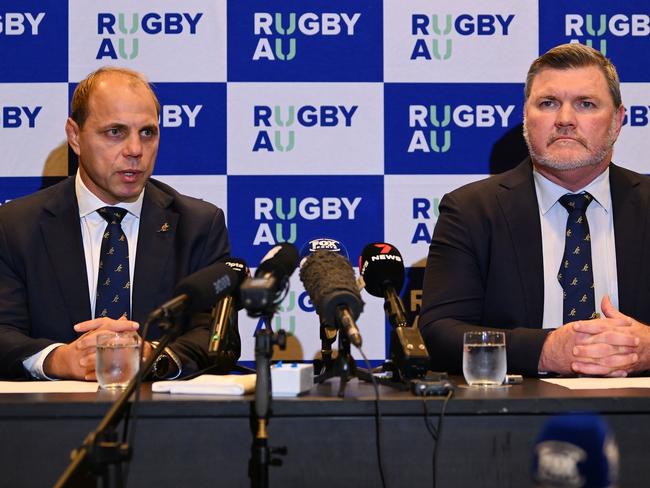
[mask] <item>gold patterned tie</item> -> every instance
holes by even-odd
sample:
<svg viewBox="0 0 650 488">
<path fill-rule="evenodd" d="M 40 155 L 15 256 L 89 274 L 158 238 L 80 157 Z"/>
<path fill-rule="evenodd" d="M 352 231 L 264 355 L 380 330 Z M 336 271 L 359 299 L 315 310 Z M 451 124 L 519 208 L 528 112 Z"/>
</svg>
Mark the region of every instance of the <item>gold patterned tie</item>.
<svg viewBox="0 0 650 488">
<path fill-rule="evenodd" d="M 101 317 L 105 316 L 116 319 L 123 316 L 130 318 L 130 284 L 129 261 L 128 242 L 121 226 L 121 222 L 128 211 L 118 207 L 103 207 L 97 211 L 107 222 L 101 245 L 95 312 L 95 317 Z"/>
<path fill-rule="evenodd" d="M 586 210 L 593 198 L 588 192 L 577 194 L 566 194 L 558 200 L 568 212 L 566 228 L 564 256 L 558 274 L 558 279 L 564 291 L 563 308 L 563 317 L 564 323 L 580 320 L 590 319 L 596 317 L 595 310 L 594 286 L 591 251 L 591 239 L 586 214 Z"/>
</svg>

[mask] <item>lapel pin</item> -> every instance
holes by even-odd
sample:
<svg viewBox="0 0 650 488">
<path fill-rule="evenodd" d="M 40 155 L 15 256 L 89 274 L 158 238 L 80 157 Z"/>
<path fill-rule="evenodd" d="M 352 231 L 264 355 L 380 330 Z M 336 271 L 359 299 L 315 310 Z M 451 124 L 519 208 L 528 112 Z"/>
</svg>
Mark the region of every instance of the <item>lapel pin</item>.
<svg viewBox="0 0 650 488">
<path fill-rule="evenodd" d="M 166 221 L 157 232 L 161 233 L 165 233 L 166 232 L 170 229 L 170 226 Z"/>
</svg>

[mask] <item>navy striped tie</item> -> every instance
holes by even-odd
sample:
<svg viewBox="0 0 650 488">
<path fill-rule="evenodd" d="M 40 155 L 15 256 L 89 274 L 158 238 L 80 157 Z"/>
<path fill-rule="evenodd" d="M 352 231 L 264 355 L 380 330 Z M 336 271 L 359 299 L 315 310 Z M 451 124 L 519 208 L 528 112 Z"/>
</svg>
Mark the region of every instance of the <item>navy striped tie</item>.
<svg viewBox="0 0 650 488">
<path fill-rule="evenodd" d="M 592 272 L 591 238 L 585 210 L 594 198 L 589 193 L 584 192 L 579 194 L 566 194 L 558 200 L 568 212 L 564 254 L 558 274 L 558 279 L 564 291 L 563 308 L 563 317 L 564 323 L 580 320 L 590 319 L 596 317 L 595 308 L 593 271 Z"/>
<path fill-rule="evenodd" d="M 104 207 L 96 211 L 108 222 L 103 236 L 100 254 L 95 313 L 95 317 L 108 317 L 117 319 L 123 316 L 130 318 L 130 288 L 129 257 L 128 242 L 121 226 L 121 222 L 128 211 L 118 207 Z"/>
</svg>

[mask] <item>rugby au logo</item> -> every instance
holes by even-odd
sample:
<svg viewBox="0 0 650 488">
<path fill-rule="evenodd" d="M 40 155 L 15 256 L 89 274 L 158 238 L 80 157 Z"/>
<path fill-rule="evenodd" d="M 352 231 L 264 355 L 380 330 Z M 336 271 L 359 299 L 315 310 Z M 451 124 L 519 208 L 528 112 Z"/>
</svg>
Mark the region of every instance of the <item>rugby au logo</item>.
<svg viewBox="0 0 650 488">
<path fill-rule="evenodd" d="M 413 14 L 411 18 L 411 36 L 419 36 L 415 40 L 410 58 L 412 60 L 422 59 L 429 60 L 446 60 L 452 57 L 453 43 L 449 35 L 454 34 L 460 36 L 495 36 L 500 35 L 505 36 L 509 35 L 509 29 L 514 18 L 514 14 L 504 15 L 480 14 L 476 15 L 462 14 L 454 17 L 450 14 L 438 15 Z"/>
<path fill-rule="evenodd" d="M 296 243 L 298 237 L 298 223 L 295 221 L 299 218 L 305 221 L 315 221 L 319 219 L 323 221 L 355 220 L 355 213 L 362 200 L 362 197 L 349 198 L 345 197 L 306 197 L 302 198 L 292 197 L 255 197 L 254 202 L 254 221 L 259 223 L 253 241 L 253 246 L 267 244 L 272 246 L 282 242 Z"/>
<path fill-rule="evenodd" d="M 413 129 L 408 149 L 409 153 L 425 152 L 445 153 L 452 148 L 452 124 L 458 128 L 467 128 L 471 127 L 484 128 L 493 127 L 498 124 L 502 127 L 508 127 L 509 118 L 516 105 L 464 105 L 453 106 L 449 104 L 442 105 L 409 105 L 409 128 Z"/>
<path fill-rule="evenodd" d="M 45 12 L 40 12 L 36 14 L 33 14 L 29 12 L 22 13 L 18 12 L 6 12 L 4 15 L 0 14 L 0 35 L 11 36 L 17 36 L 28 35 L 35 36 L 39 35 L 39 26 L 46 14 Z"/>
<path fill-rule="evenodd" d="M 622 14 L 616 14 L 608 16 L 604 14 L 597 15 L 591 14 L 582 15 L 578 14 L 567 14 L 565 17 L 565 36 L 569 37 L 571 42 L 580 42 L 581 37 L 585 44 L 594 48 L 600 50 L 603 55 L 607 55 L 607 39 L 603 37 L 608 34 L 615 37 L 624 37 L 628 36 L 639 37 L 646 37 L 650 35 L 650 16 L 646 14 L 634 14 L 630 15 Z"/>
<path fill-rule="evenodd" d="M 307 12 L 299 15 L 295 12 L 282 13 L 256 12 L 254 16 L 254 35 L 259 37 L 252 59 L 254 61 L 262 60 L 273 61 L 290 61 L 294 59 L 297 53 L 296 40 L 297 35 L 311 36 L 322 35 L 320 36 L 354 35 L 355 26 L 362 14 L 356 13 L 351 15 L 344 13 L 321 13 Z"/>
<path fill-rule="evenodd" d="M 253 110 L 254 127 L 260 128 L 255 139 L 252 150 L 254 152 L 264 151 L 271 152 L 277 151 L 288 152 L 294 149 L 296 141 L 294 127 L 335 127 L 342 124 L 346 127 L 351 127 L 353 117 L 358 109 L 358 105 L 352 105 L 348 107 L 341 105 L 324 105 L 318 106 L 308 105 L 300 106 L 290 105 L 283 107 L 279 105 L 270 106 L 264 105 L 254 105 Z M 273 137 L 267 128 L 278 127 L 273 132 Z"/>
<path fill-rule="evenodd" d="M 102 36 L 96 57 L 97 61 L 107 58 L 115 60 L 119 58 L 127 60 L 135 59 L 139 54 L 139 33 L 150 35 L 176 35 L 188 32 L 191 35 L 196 35 L 198 24 L 204 13 L 166 13 L 162 14 L 154 12 L 144 14 L 136 13 L 129 14 L 123 13 L 105 13 L 97 13 L 97 34 Z"/>
</svg>

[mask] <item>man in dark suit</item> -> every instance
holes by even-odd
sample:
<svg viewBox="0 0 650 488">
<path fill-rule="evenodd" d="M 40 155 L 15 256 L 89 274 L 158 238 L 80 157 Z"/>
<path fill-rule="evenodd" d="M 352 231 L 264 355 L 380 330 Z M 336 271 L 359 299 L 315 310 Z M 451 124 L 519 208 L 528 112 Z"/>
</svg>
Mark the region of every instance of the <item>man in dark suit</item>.
<svg viewBox="0 0 650 488">
<path fill-rule="evenodd" d="M 625 115 L 616 68 L 599 52 L 581 44 L 567 44 L 552 49 L 532 63 L 525 86 L 524 133 L 531 157 L 512 170 L 463 187 L 442 198 L 439 217 L 431 243 L 424 280 L 422 309 L 419 323 L 435 369 L 461 372 L 464 331 L 498 329 L 506 331 L 508 370 L 531 375 L 546 373 L 622 376 L 650 369 L 650 327 L 643 324 L 650 323 L 650 252 L 648 244 L 650 228 L 650 182 L 647 177 L 611 164 L 613 148 Z M 587 256 L 592 255 L 572 275 L 574 258 Z M 571 248 L 569 238 L 583 232 L 581 243 Z M 575 197 L 590 202 L 576 210 Z M 572 292 L 585 282 L 585 288 L 573 300 Z M 583 212 L 576 219 L 571 211 Z"/>
<path fill-rule="evenodd" d="M 61 378 L 95 380 L 95 336 L 104 331 L 137 330 L 144 322 L 149 312 L 172 297 L 174 286 L 184 277 L 229 255 L 229 244 L 223 211 L 206 202 L 182 195 L 163 183 L 150 179 L 158 150 L 160 105 L 149 85 L 140 73 L 118 68 L 102 68 L 78 84 L 72 99 L 72 113 L 66 124 L 68 143 L 79 159 L 78 173 L 56 185 L 0 207 L 0 376 L 7 378 L 29 377 L 43 379 Z M 207 353 L 209 317 L 205 314 L 197 314 L 182 324 L 184 333 L 168 347 L 156 364 L 157 377 L 176 377 L 207 366 L 211 361 Z M 113 291 L 117 275 L 110 277 L 107 262 L 122 251 L 122 262 L 111 267 L 122 273 L 117 293 Z M 236 359 L 239 354 L 239 336 L 230 345 Z M 107 246 L 105 242 L 112 232 L 118 240 L 117 246 Z M 145 343 L 145 357 L 157 345 L 155 341 Z M 156 339 L 161 334 L 155 327 L 147 338 Z M 120 218 L 106 218 L 106 211 Z"/>
</svg>

